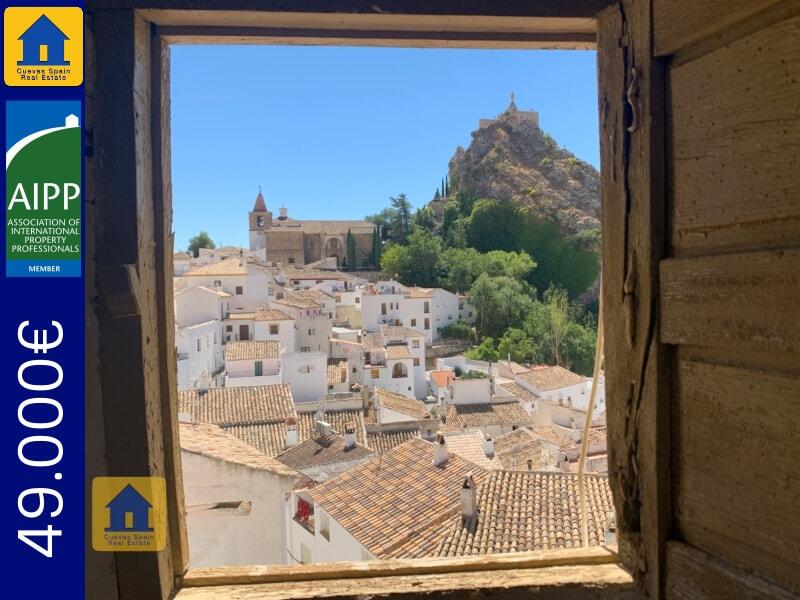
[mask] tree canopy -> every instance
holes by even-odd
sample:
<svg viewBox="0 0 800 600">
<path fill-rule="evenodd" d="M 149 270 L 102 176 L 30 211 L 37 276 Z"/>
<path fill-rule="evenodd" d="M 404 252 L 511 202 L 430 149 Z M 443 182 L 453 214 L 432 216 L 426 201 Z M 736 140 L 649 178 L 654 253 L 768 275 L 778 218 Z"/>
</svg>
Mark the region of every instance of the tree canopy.
<svg viewBox="0 0 800 600">
<path fill-rule="evenodd" d="M 214 249 L 216 246 L 214 242 L 206 231 L 202 231 L 190 239 L 187 250 L 187 252 L 191 253 L 195 258 L 199 256 L 199 248 Z"/>
</svg>

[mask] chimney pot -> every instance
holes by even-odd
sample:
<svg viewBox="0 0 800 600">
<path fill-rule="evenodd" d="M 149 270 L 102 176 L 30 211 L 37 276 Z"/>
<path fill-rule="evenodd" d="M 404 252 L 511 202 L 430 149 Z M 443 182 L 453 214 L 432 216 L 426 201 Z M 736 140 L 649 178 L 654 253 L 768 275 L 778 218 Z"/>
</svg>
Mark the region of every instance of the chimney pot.
<svg viewBox="0 0 800 600">
<path fill-rule="evenodd" d="M 298 440 L 297 435 L 297 424 L 296 420 L 292 417 L 287 417 L 284 422 L 285 426 L 285 443 L 286 449 L 297 445 Z"/>
<path fill-rule="evenodd" d="M 533 462 L 531 458 L 527 459 L 527 467 L 528 471 L 532 471 L 533 469 Z"/>
<path fill-rule="evenodd" d="M 446 440 L 444 435 L 440 430 L 436 436 L 433 452 L 433 462 L 434 466 L 439 466 L 447 462 L 449 455 Z"/>
<path fill-rule="evenodd" d="M 468 519 L 475 517 L 477 513 L 477 500 L 476 485 L 471 472 L 468 472 L 465 477 L 460 492 L 461 518 Z"/>
<path fill-rule="evenodd" d="M 355 423 L 349 422 L 345 424 L 345 437 L 344 435 L 345 442 L 344 446 L 346 450 L 353 448 L 356 444 L 356 427 Z"/>
<path fill-rule="evenodd" d="M 493 457 L 495 453 L 494 446 L 494 441 L 490 435 L 486 435 L 484 441 L 484 452 L 486 457 L 489 458 Z"/>
</svg>

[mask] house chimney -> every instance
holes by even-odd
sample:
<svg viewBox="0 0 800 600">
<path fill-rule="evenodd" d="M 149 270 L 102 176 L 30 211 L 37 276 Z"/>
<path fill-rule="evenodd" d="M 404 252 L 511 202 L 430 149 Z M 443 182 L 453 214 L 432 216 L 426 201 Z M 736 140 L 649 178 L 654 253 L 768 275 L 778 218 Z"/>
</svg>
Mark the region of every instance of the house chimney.
<svg viewBox="0 0 800 600">
<path fill-rule="evenodd" d="M 325 436 L 330 435 L 331 431 L 331 427 L 329 423 L 325 421 L 321 420 L 317 420 L 316 423 L 317 432 L 321 435 Z"/>
<path fill-rule="evenodd" d="M 562 454 L 562 456 L 561 460 L 559 464 L 560 469 L 565 472 L 569 472 L 569 465 L 570 463 L 567 454 Z"/>
<path fill-rule="evenodd" d="M 352 449 L 356 444 L 356 424 L 352 422 L 345 423 L 345 435 L 344 437 L 345 441 L 344 446 L 346 450 Z"/>
<path fill-rule="evenodd" d="M 527 458 L 527 469 L 528 471 L 532 471 L 533 469 L 533 460 L 529 458 L 528 460 Z"/>
<path fill-rule="evenodd" d="M 461 515 L 463 519 L 470 519 L 476 516 L 477 512 L 477 495 L 475 482 L 471 472 L 468 472 L 465 477 L 460 492 L 460 505 Z"/>
<path fill-rule="evenodd" d="M 191 423 L 193 422 L 193 418 L 191 413 L 187 412 L 179 412 L 178 415 L 178 419 L 179 423 Z"/>
<path fill-rule="evenodd" d="M 443 433 L 440 431 L 436 433 L 436 438 L 434 442 L 433 457 L 433 462 L 434 466 L 439 466 L 447 462 L 449 455 L 447 448 L 446 440 Z"/>
<path fill-rule="evenodd" d="M 487 458 L 493 457 L 495 452 L 494 447 L 494 442 L 491 436 L 487 434 L 485 437 L 483 446 L 484 448 L 484 453 Z"/>
<path fill-rule="evenodd" d="M 285 426 L 285 446 L 287 449 L 297 445 L 298 441 L 297 430 L 297 422 L 295 418 L 290 416 L 286 418 L 284 422 Z"/>
</svg>

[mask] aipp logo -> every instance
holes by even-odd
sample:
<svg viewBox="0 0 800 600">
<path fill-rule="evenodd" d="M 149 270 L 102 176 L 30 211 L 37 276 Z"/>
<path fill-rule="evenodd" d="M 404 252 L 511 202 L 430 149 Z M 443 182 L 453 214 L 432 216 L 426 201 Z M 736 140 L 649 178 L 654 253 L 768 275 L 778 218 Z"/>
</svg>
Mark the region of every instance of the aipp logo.
<svg viewBox="0 0 800 600">
<path fill-rule="evenodd" d="M 4 13 L 4 80 L 8 86 L 77 86 L 83 82 L 83 13 L 79 7 L 8 7 Z"/>
</svg>

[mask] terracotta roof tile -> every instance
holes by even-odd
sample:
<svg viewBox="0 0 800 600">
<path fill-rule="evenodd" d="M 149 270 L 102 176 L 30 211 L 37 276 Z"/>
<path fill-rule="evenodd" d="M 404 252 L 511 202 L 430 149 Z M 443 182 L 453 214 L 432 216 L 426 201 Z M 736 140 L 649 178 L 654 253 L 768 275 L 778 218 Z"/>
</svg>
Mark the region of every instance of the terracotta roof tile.
<svg viewBox="0 0 800 600">
<path fill-rule="evenodd" d="M 505 468 L 515 470 L 527 470 L 529 459 L 531 462 L 531 470 L 544 470 L 554 465 L 555 461 L 540 439 L 530 430 L 526 428 L 520 428 L 514 431 L 495 437 L 495 453 Z"/>
<path fill-rule="evenodd" d="M 472 430 L 445 433 L 448 451 L 457 455 L 487 470 L 501 469 L 503 466 L 495 453 L 488 457 L 484 451 L 484 445 L 485 437 L 481 432 Z"/>
<path fill-rule="evenodd" d="M 409 359 L 413 358 L 407 346 L 405 345 L 389 345 L 385 347 L 385 352 L 387 360 L 402 360 Z"/>
<path fill-rule="evenodd" d="M 455 375 L 454 371 L 450 370 L 441 370 L 437 371 L 432 371 L 430 374 L 430 378 L 433 379 L 436 384 L 439 388 L 446 387 L 455 379 Z"/>
<path fill-rule="evenodd" d="M 195 276 L 219 276 L 242 275 L 246 275 L 247 271 L 245 266 L 240 264 L 239 258 L 232 257 L 196 267 L 189 270 L 183 274 L 184 277 Z"/>
<path fill-rule="evenodd" d="M 500 386 L 509 393 L 522 401 L 533 401 L 539 399 L 539 397 L 516 383 L 507 383 Z"/>
<path fill-rule="evenodd" d="M 348 378 L 348 363 L 347 359 L 337 359 L 328 359 L 327 364 L 327 381 L 329 385 L 333 385 L 347 382 Z"/>
<path fill-rule="evenodd" d="M 312 488 L 308 494 L 334 519 L 377 558 L 425 556 L 434 551 L 440 541 L 428 535 L 432 526 L 443 523 L 458 513 L 461 484 L 466 473 L 472 472 L 477 481 L 485 477 L 485 471 L 453 454 L 440 467 L 433 464 L 433 444 L 421 439 L 411 439 L 376 458 Z"/>
<path fill-rule="evenodd" d="M 367 448 L 356 443 L 352 448 L 345 448 L 345 438 L 340 435 L 318 435 L 306 440 L 276 456 L 275 460 L 293 468 L 300 469 L 366 459 L 374 456 L 374 452 Z"/>
<path fill-rule="evenodd" d="M 494 471 L 478 485 L 477 496 L 478 510 L 476 516 L 464 520 L 460 515 L 452 519 L 449 528 L 444 529 L 435 556 L 453 556 L 478 555 L 560 548 L 572 548 L 581 546 L 580 517 L 577 476 L 572 474 L 519 471 Z M 603 544 L 606 524 L 613 519 L 613 502 L 607 476 L 586 475 L 589 540 L 590 546 Z"/>
<path fill-rule="evenodd" d="M 411 439 L 420 437 L 420 432 L 418 428 L 389 431 L 367 432 L 367 445 L 377 453 L 382 454 Z"/>
<path fill-rule="evenodd" d="M 431 418 L 430 411 L 422 402 L 391 391 L 376 387 L 375 392 L 381 406 L 390 410 L 418 419 L 426 419 Z"/>
<path fill-rule="evenodd" d="M 270 457 L 274 457 L 285 450 L 285 426 L 283 422 L 268 423 L 237 425 L 230 425 L 224 428 L 225 431 L 249 444 Z"/>
<path fill-rule="evenodd" d="M 245 387 L 227 387 L 210 388 L 205 392 L 197 389 L 178 391 L 179 411 L 191 414 L 194 421 L 216 424 L 222 426 L 267 423 L 282 423 L 285 418 L 295 414 L 291 390 L 289 384 L 276 384 L 272 385 Z"/>
<path fill-rule="evenodd" d="M 446 420 L 445 431 L 455 431 L 466 428 L 479 428 L 487 426 L 525 426 L 531 422 L 531 418 L 517 400 L 509 402 L 499 402 L 475 404 L 446 404 L 445 415 Z"/>
<path fill-rule="evenodd" d="M 363 411 L 358 409 L 346 409 L 344 410 L 329 410 L 325 411 L 325 420 L 331 427 L 333 433 L 344 433 L 346 425 L 349 423 L 356 423 L 356 440 L 358 444 L 366 445 L 366 440 L 365 425 Z M 316 435 L 316 412 L 301 412 L 297 414 L 298 424 L 298 438 L 300 442 Z"/>
<path fill-rule="evenodd" d="M 224 345 L 224 357 L 225 361 L 268 359 L 278 358 L 280 351 L 280 344 L 276 341 L 254 340 L 248 341 L 231 341 Z"/>
<path fill-rule="evenodd" d="M 203 423 L 180 423 L 179 427 L 180 445 L 183 451 L 216 459 L 258 470 L 268 471 L 278 475 L 299 477 L 299 473 L 265 454 L 215 425 Z"/>
<path fill-rule="evenodd" d="M 386 338 L 397 338 L 401 337 L 406 338 L 411 338 L 424 337 L 424 333 L 402 326 L 395 326 L 385 325 L 381 327 L 381 335 Z"/>
<path fill-rule="evenodd" d="M 537 366 L 526 372 L 518 375 L 518 378 L 534 386 L 541 391 L 546 391 L 565 387 L 586 382 L 587 378 L 572 372 L 560 366 L 556 365 L 554 366 Z"/>
<path fill-rule="evenodd" d="M 253 319 L 257 321 L 275 321 L 294 320 L 294 318 L 279 310 L 273 309 L 261 308 L 254 314 Z"/>
</svg>

